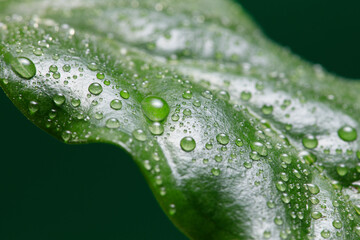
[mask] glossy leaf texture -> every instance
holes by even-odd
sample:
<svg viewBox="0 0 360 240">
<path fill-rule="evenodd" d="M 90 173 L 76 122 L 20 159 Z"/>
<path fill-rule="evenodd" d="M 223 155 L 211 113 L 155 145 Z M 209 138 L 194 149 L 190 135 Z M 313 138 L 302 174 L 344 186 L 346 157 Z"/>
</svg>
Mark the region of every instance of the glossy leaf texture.
<svg viewBox="0 0 360 240">
<path fill-rule="evenodd" d="M 331 75 L 319 66 L 307 63 L 267 39 L 238 4 L 225 0 L 103 1 L 1 1 L 0 40 L 0 85 L 13 102 L 34 124 L 65 143 L 111 143 L 129 152 L 141 170 L 160 205 L 177 227 L 191 239 L 360 239 L 360 196 L 358 192 L 360 176 L 359 153 L 360 83 Z"/>
</svg>

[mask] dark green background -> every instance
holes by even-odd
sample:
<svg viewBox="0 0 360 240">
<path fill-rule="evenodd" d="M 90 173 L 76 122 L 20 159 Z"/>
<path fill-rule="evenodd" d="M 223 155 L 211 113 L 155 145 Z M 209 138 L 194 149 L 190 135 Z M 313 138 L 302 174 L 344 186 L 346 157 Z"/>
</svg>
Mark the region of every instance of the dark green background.
<svg viewBox="0 0 360 240">
<path fill-rule="evenodd" d="M 11 240 L 35 239 L 39 240 L 58 239 L 66 240 L 79 239 L 95 240 L 126 239 L 134 240 L 151 239 L 186 239 L 170 222 L 162 212 L 154 199 L 143 178 L 129 156 L 114 147 L 101 144 L 70 146 L 60 143 L 27 121 L 0 90 L 0 124 L 1 128 L 0 149 L 0 240 Z M 351 78 L 360 78 L 360 1 L 300 0 L 281 0 L 276 1 L 262 0 L 241 0 L 243 5 L 262 27 L 268 36 L 310 61 L 321 64 L 334 73 Z"/>
</svg>

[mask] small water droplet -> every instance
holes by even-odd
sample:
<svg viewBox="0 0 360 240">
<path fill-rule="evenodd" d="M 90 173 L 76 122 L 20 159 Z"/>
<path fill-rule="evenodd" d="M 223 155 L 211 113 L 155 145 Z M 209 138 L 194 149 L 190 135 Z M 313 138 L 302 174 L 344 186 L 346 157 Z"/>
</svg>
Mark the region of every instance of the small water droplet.
<svg viewBox="0 0 360 240">
<path fill-rule="evenodd" d="M 68 142 L 70 140 L 71 136 L 72 133 L 68 130 L 64 131 L 63 130 L 61 137 L 62 135 L 62 139 L 65 141 L 63 142 Z"/>
<path fill-rule="evenodd" d="M 207 90 L 203 92 L 202 91 L 202 96 L 208 99 L 212 99 L 213 97 L 212 93 L 208 90 Z"/>
<path fill-rule="evenodd" d="M 251 169 L 252 167 L 252 162 L 248 161 L 245 161 L 244 164 L 243 164 L 246 169 Z"/>
<path fill-rule="evenodd" d="M 160 135 L 164 132 L 164 128 L 160 122 L 153 122 L 149 125 L 149 129 L 152 134 L 156 135 Z"/>
<path fill-rule="evenodd" d="M 220 169 L 218 168 L 213 168 L 212 167 L 211 172 L 214 176 L 219 176 L 220 174 Z"/>
<path fill-rule="evenodd" d="M 98 73 L 97 73 L 96 77 L 100 80 L 104 79 L 105 78 L 105 74 L 100 72 Z"/>
<path fill-rule="evenodd" d="M 101 112 L 96 112 L 94 116 L 96 118 L 94 119 L 101 120 L 103 117 L 103 113 Z"/>
<path fill-rule="evenodd" d="M 211 150 L 213 148 L 213 144 L 210 142 L 209 142 L 205 144 L 205 148 L 208 150 Z"/>
<path fill-rule="evenodd" d="M 49 71 L 54 73 L 58 71 L 58 67 L 56 65 L 52 65 L 49 67 Z"/>
<path fill-rule="evenodd" d="M 243 143 L 241 139 L 236 139 L 235 142 L 235 144 L 239 147 L 243 146 Z"/>
<path fill-rule="evenodd" d="M 326 239 L 330 237 L 331 235 L 330 231 L 328 230 L 324 230 L 321 232 L 321 236 Z"/>
<path fill-rule="evenodd" d="M 360 226 L 356 226 L 354 229 L 355 233 L 359 236 L 360 236 Z"/>
<path fill-rule="evenodd" d="M 337 166 L 336 170 L 339 176 L 345 176 L 348 172 L 348 168 L 343 164 L 341 164 Z"/>
<path fill-rule="evenodd" d="M 42 56 L 43 54 L 43 52 L 41 48 L 37 48 L 33 49 L 33 51 L 34 55 L 38 56 Z"/>
<path fill-rule="evenodd" d="M 250 145 L 251 149 L 256 152 L 261 156 L 267 156 L 268 154 L 266 147 L 261 143 L 259 142 L 252 142 Z"/>
<path fill-rule="evenodd" d="M 259 161 L 260 160 L 260 156 L 258 152 L 254 151 L 251 151 L 249 155 L 251 159 L 255 161 Z"/>
<path fill-rule="evenodd" d="M 179 115 L 175 113 L 176 114 L 173 114 L 171 118 L 172 118 L 173 121 L 177 121 L 181 118 L 180 117 Z"/>
<path fill-rule="evenodd" d="M 118 119 L 114 118 L 111 118 L 107 120 L 106 123 L 106 127 L 110 128 L 111 129 L 118 128 L 120 127 L 120 123 Z"/>
<path fill-rule="evenodd" d="M 170 204 L 169 209 L 169 215 L 174 215 L 176 212 L 176 208 L 174 204 Z"/>
<path fill-rule="evenodd" d="M 268 115 L 270 115 L 273 111 L 273 106 L 269 104 L 265 104 L 264 106 L 263 104 L 262 110 L 263 114 Z"/>
<path fill-rule="evenodd" d="M 98 69 L 98 65 L 95 63 L 91 63 L 87 65 L 88 69 L 92 71 L 96 71 Z"/>
<path fill-rule="evenodd" d="M 228 101 L 230 100 L 230 96 L 228 92 L 224 90 L 220 90 L 217 94 L 217 96 L 221 99 L 226 100 L 224 101 Z"/>
<path fill-rule="evenodd" d="M 216 162 L 222 162 L 223 159 L 222 156 L 217 154 L 217 156 L 216 154 L 214 158 Z"/>
<path fill-rule="evenodd" d="M 280 159 L 281 161 L 286 163 L 287 164 L 291 164 L 292 161 L 289 155 L 285 153 L 284 153 L 280 155 Z"/>
<path fill-rule="evenodd" d="M 186 99 L 191 99 L 193 95 L 191 91 L 189 90 L 188 90 L 184 91 L 184 93 L 182 95 L 183 98 Z"/>
<path fill-rule="evenodd" d="M 275 207 L 275 203 L 271 200 L 267 202 L 267 204 L 268 208 L 273 209 Z"/>
<path fill-rule="evenodd" d="M 283 173 L 280 173 L 280 178 L 285 182 L 287 182 L 289 180 L 288 176 L 285 172 L 281 172 Z"/>
<path fill-rule="evenodd" d="M 144 131 L 140 129 L 137 129 L 132 132 L 132 133 L 136 140 L 137 139 L 139 141 L 144 141 L 148 138 L 147 137 Z"/>
<path fill-rule="evenodd" d="M 200 107 L 201 106 L 201 102 L 199 100 L 195 100 L 193 103 L 194 106 L 196 107 Z"/>
<path fill-rule="evenodd" d="M 252 96 L 251 92 L 247 91 L 243 91 L 242 93 L 241 91 L 241 99 L 244 101 L 249 101 L 250 100 Z"/>
<path fill-rule="evenodd" d="M 275 224 L 278 225 L 282 225 L 283 223 L 283 221 L 281 217 L 280 216 L 276 216 L 274 220 Z"/>
<path fill-rule="evenodd" d="M 312 204 L 316 205 L 321 201 L 319 199 L 313 196 L 309 198 L 311 199 L 310 200 Z"/>
<path fill-rule="evenodd" d="M 340 221 L 336 220 L 335 219 L 332 223 L 333 226 L 337 229 L 341 229 L 342 227 L 342 223 Z"/>
<path fill-rule="evenodd" d="M 276 187 L 279 191 L 284 192 L 286 189 L 286 184 L 284 182 L 280 181 L 279 180 L 276 184 Z"/>
<path fill-rule="evenodd" d="M 311 217 L 314 219 L 318 219 L 322 217 L 322 213 L 318 211 L 315 211 L 311 213 Z"/>
<path fill-rule="evenodd" d="M 286 202 L 286 204 L 290 202 L 290 200 L 291 200 L 289 195 L 287 193 L 283 193 L 281 197 L 281 199 L 285 204 Z"/>
<path fill-rule="evenodd" d="M 30 114 L 34 114 L 39 110 L 39 106 L 37 102 L 33 101 L 30 101 L 28 108 L 30 113 Z"/>
<path fill-rule="evenodd" d="M 64 72 L 70 72 L 71 68 L 71 66 L 69 64 L 65 64 L 62 68 Z"/>
<path fill-rule="evenodd" d="M 315 195 L 319 193 L 320 191 L 320 189 L 317 185 L 313 184 L 307 184 L 308 189 L 310 192 L 311 193 Z"/>
<path fill-rule="evenodd" d="M 62 105 L 65 101 L 66 100 L 64 95 L 60 93 L 59 93 L 55 95 L 54 95 L 53 99 L 54 103 L 58 106 Z"/>
<path fill-rule="evenodd" d="M 71 103 L 73 107 L 77 107 L 80 106 L 81 102 L 82 101 L 78 98 L 73 98 L 72 100 L 71 98 Z"/>
<path fill-rule="evenodd" d="M 190 109 L 186 108 L 185 110 L 184 108 L 183 114 L 186 116 L 191 116 L 192 113 Z"/>
<path fill-rule="evenodd" d="M 264 231 L 263 236 L 265 239 L 269 239 L 271 236 L 271 232 L 269 231 Z"/>
</svg>

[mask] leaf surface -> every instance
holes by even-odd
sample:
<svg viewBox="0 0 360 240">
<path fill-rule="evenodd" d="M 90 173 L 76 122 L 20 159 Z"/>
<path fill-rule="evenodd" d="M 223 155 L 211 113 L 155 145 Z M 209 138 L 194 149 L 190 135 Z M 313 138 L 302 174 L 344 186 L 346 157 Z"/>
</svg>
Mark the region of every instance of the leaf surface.
<svg viewBox="0 0 360 240">
<path fill-rule="evenodd" d="M 34 124 L 65 143 L 111 143 L 129 152 L 141 170 L 160 205 L 178 228 L 192 239 L 357 239 L 360 235 L 358 182 L 360 178 L 358 133 L 360 114 L 360 83 L 335 77 L 319 67 L 307 63 L 266 39 L 240 6 L 228 1 L 124 1 L 65 1 L 56 2 L 42 1 L 0 2 L 1 21 L 0 26 L 0 85 L 13 102 Z"/>
</svg>

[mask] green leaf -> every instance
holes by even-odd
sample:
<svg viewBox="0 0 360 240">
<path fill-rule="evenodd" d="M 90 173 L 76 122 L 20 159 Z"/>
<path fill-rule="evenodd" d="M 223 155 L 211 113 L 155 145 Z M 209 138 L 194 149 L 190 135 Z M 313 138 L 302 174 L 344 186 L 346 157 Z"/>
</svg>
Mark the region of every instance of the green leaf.
<svg viewBox="0 0 360 240">
<path fill-rule="evenodd" d="M 357 239 L 360 235 L 360 198 L 358 191 L 360 177 L 358 132 L 360 115 L 360 83 L 339 78 L 328 73 L 320 67 L 306 63 L 286 50 L 267 40 L 238 5 L 229 1 L 152 1 L 59 1 L 55 3 L 35 1 L 1 2 L 0 84 L 13 103 L 35 124 L 58 139 L 67 143 L 109 143 L 120 147 L 131 155 L 146 179 L 161 207 L 177 227 L 191 239 Z"/>
</svg>

